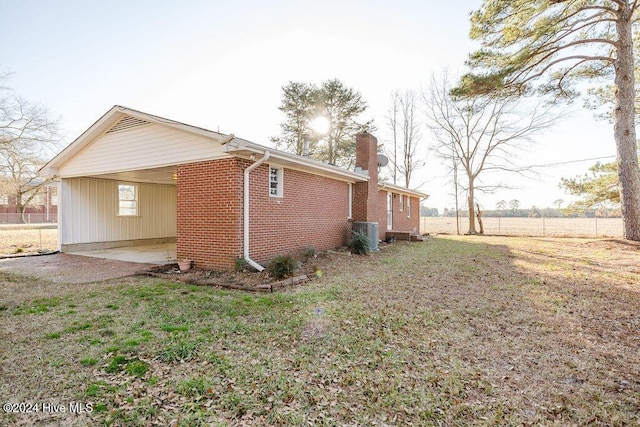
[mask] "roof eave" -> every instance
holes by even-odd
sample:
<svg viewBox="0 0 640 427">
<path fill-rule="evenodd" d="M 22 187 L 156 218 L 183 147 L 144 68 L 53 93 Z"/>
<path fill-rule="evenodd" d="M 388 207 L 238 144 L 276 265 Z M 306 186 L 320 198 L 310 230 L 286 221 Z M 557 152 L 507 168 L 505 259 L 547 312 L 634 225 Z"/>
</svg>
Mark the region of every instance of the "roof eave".
<svg viewBox="0 0 640 427">
<path fill-rule="evenodd" d="M 427 199 L 430 195 L 418 191 L 403 187 L 386 183 L 379 183 L 379 189 L 383 190 L 388 189 L 396 192 L 405 194 L 417 197 L 423 199 Z"/>
<path fill-rule="evenodd" d="M 269 151 L 270 155 L 270 159 L 278 160 L 288 166 L 300 170 L 322 175 L 326 175 L 341 179 L 350 182 L 360 182 L 369 180 L 369 176 L 349 171 L 336 166 L 324 163 L 311 159 L 278 150 L 235 137 L 232 141 L 227 144 L 227 152 L 239 154 L 258 154 L 262 155 L 265 151 Z"/>
</svg>

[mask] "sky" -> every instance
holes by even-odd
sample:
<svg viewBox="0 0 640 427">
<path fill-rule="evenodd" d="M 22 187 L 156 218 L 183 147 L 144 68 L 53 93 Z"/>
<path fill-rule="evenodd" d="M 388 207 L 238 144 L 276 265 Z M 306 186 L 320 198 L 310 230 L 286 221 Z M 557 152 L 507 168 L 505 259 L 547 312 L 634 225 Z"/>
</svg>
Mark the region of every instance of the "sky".
<svg viewBox="0 0 640 427">
<path fill-rule="evenodd" d="M 291 81 L 319 83 L 334 77 L 361 93 L 369 107 L 363 119 L 375 119 L 378 140 L 385 142 L 389 135 L 385 118 L 392 90 L 425 90 L 433 73 L 440 74 L 445 68 L 455 75 L 465 71 L 464 61 L 477 44 L 469 39 L 469 13 L 481 6 L 481 0 L 445 1 L 328 0 L 320 2 L 297 1 L 217 0 L 138 0 L 99 2 L 68 0 L 0 0 L 0 70 L 12 72 L 7 85 L 24 98 L 47 107 L 54 116 L 59 116 L 65 145 L 71 142 L 114 105 L 122 105 L 156 115 L 240 137 L 268 146 L 270 137 L 279 136 L 281 88 Z M 611 123 L 597 120 L 576 101 L 570 116 L 552 129 L 537 137 L 533 146 L 519 155 L 522 165 L 554 165 L 538 169 L 540 175 L 534 180 L 504 175 L 497 179 L 518 188 L 477 197 L 484 209 L 493 209 L 498 200 L 519 199 L 523 208 L 551 206 L 556 199 L 573 200 L 557 186 L 561 178 L 582 175 L 595 161 L 575 161 L 616 155 Z M 445 166 L 427 150 L 431 134 L 424 128 L 421 153 L 425 164 L 413 177 L 411 186 L 431 195 L 424 205 L 442 210 L 453 206 L 452 187 Z"/>
</svg>

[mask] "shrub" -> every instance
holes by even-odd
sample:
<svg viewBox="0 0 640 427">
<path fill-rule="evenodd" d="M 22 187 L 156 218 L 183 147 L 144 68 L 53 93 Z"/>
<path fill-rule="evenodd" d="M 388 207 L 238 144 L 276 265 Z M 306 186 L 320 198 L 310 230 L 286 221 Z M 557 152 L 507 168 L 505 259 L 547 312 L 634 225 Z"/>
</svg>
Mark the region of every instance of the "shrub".
<svg viewBox="0 0 640 427">
<path fill-rule="evenodd" d="M 277 280 L 281 280 L 285 278 L 293 276 L 297 268 L 297 261 L 293 256 L 289 255 L 280 255 L 273 258 L 270 263 L 267 269 L 270 275 Z"/>
<path fill-rule="evenodd" d="M 247 262 L 245 258 L 241 257 L 237 257 L 235 261 L 235 265 L 234 268 L 236 272 L 246 272 L 250 267 L 249 263 Z"/>
<path fill-rule="evenodd" d="M 370 252 L 370 240 L 367 235 L 359 232 L 352 232 L 353 236 L 349 246 L 353 254 L 364 255 Z"/>
<path fill-rule="evenodd" d="M 310 246 L 306 246 L 301 250 L 300 254 L 302 258 L 305 262 L 309 260 L 310 258 L 314 258 L 317 254 L 317 250 L 312 246 L 308 245 Z"/>
</svg>

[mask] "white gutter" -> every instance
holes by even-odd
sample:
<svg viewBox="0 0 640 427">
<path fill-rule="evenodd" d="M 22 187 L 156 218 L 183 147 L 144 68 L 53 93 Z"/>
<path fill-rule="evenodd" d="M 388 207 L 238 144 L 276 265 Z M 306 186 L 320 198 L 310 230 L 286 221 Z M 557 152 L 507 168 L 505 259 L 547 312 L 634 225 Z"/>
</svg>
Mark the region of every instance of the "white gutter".
<svg viewBox="0 0 640 427">
<path fill-rule="evenodd" d="M 259 166 L 266 161 L 267 161 L 270 155 L 269 151 L 265 151 L 263 157 L 248 167 L 244 171 L 244 206 L 243 210 L 244 212 L 244 234 L 243 255 L 246 262 L 258 271 L 263 271 L 264 267 L 251 259 L 249 252 L 249 227 L 250 223 L 249 218 L 249 205 L 250 201 L 249 198 L 249 175 L 251 171 Z"/>
</svg>

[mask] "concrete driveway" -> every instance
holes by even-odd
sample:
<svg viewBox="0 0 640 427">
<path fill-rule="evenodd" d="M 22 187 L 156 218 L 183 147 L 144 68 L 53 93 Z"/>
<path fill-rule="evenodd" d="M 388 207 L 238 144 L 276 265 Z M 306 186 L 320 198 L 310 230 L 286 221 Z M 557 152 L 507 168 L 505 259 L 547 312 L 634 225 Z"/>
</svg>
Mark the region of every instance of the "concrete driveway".
<svg viewBox="0 0 640 427">
<path fill-rule="evenodd" d="M 87 283 L 129 276 L 155 264 L 149 263 L 131 262 L 112 259 L 108 259 L 62 253 L 57 254 L 0 259 L 0 272 L 6 272 L 22 276 L 33 277 L 56 283 Z"/>
</svg>

